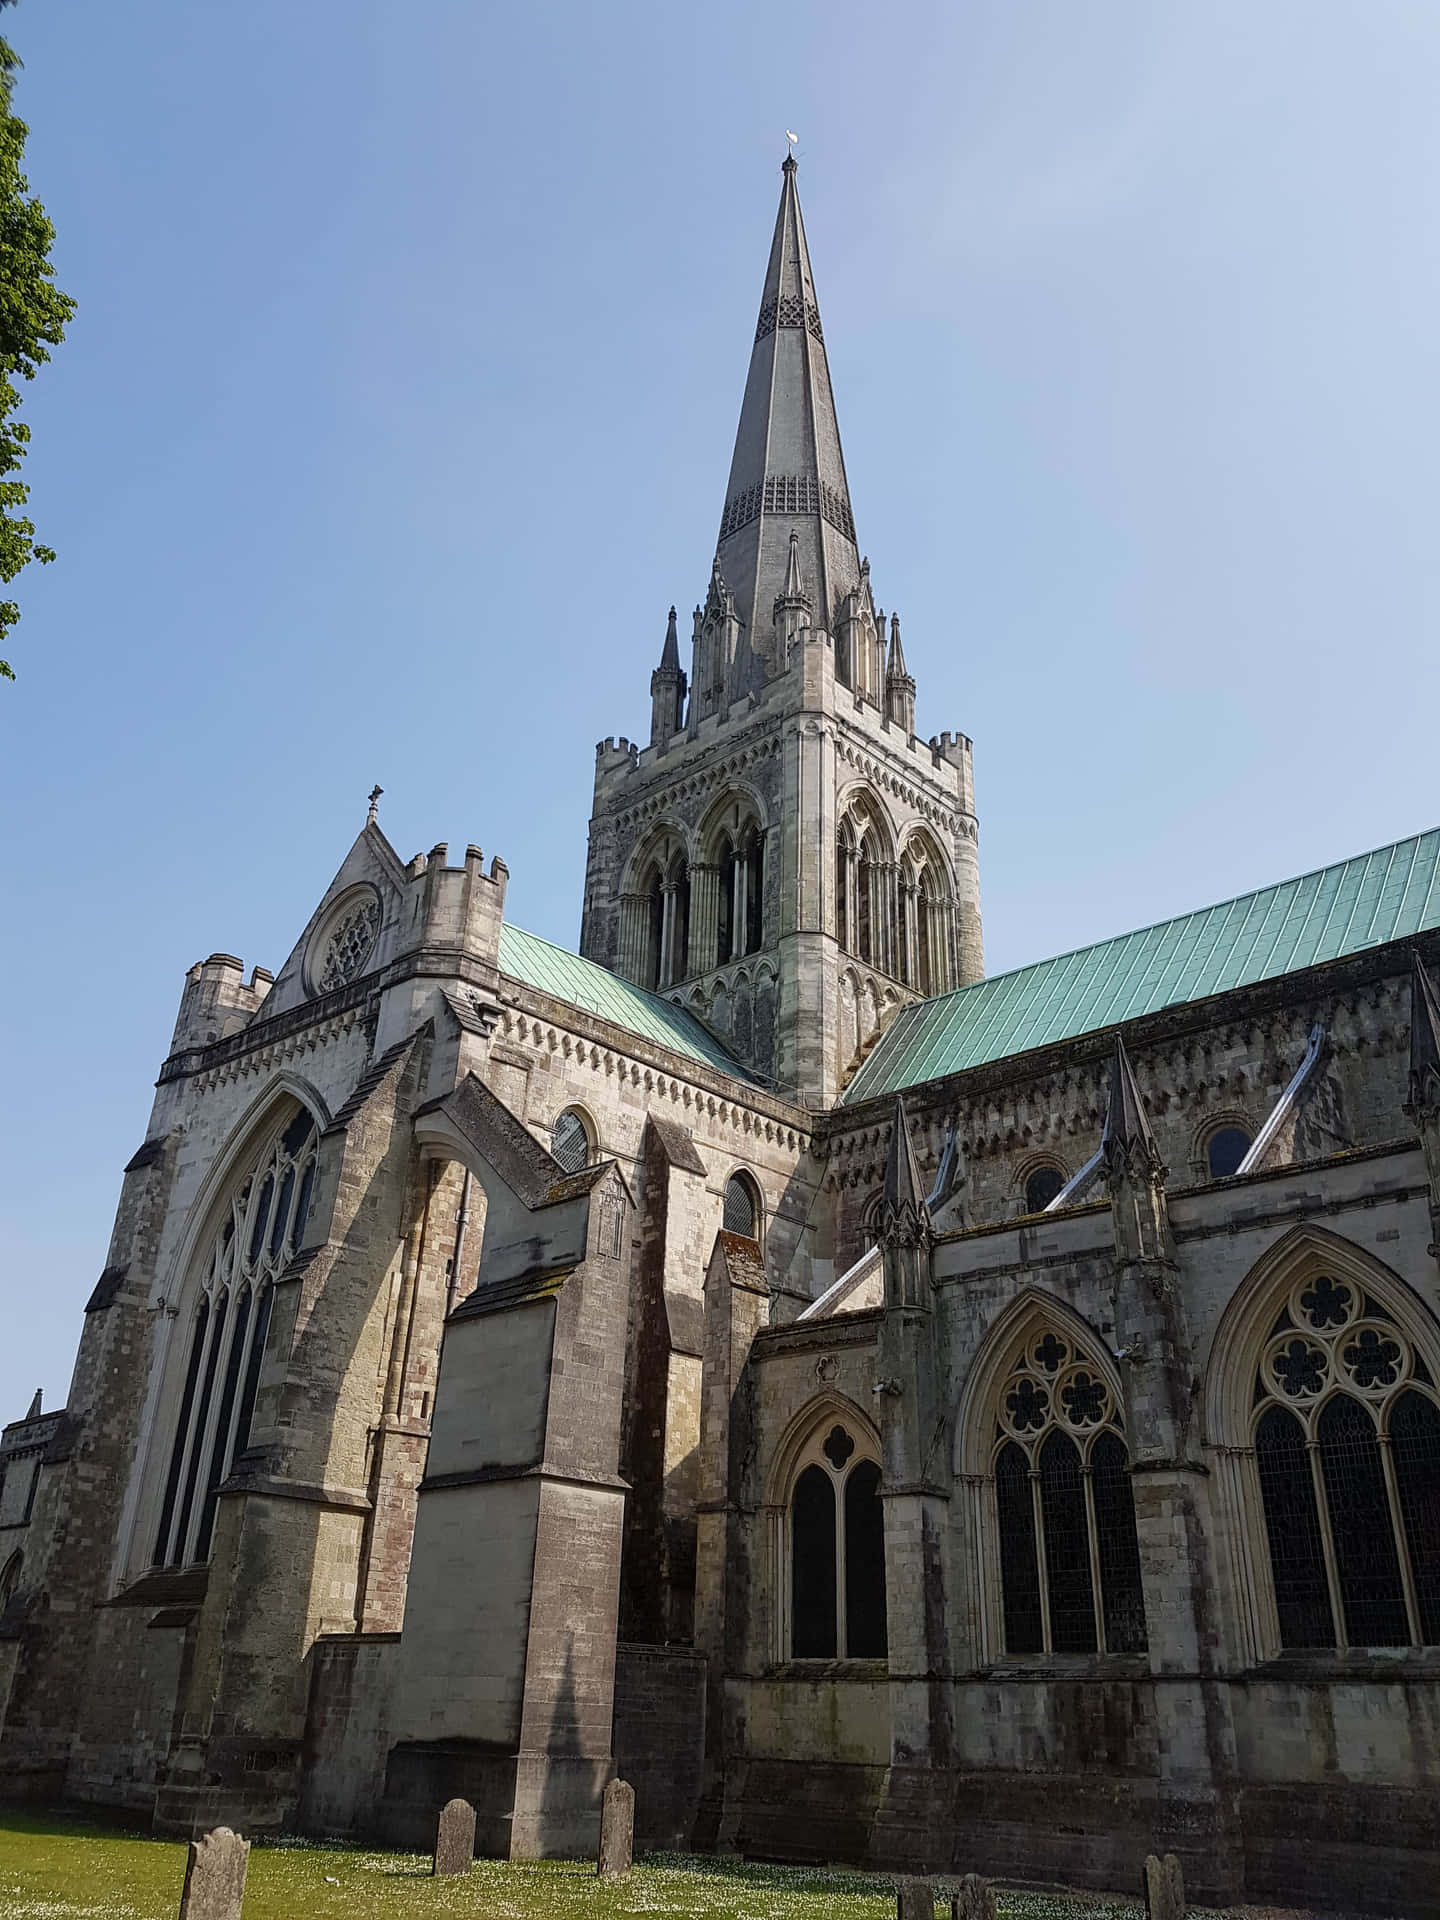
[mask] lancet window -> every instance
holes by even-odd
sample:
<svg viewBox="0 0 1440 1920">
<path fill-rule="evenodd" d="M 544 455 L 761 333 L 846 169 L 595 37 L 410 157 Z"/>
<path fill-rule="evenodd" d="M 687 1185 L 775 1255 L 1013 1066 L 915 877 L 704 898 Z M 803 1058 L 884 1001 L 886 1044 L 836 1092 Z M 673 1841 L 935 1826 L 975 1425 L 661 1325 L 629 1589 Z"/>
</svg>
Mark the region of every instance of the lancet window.
<svg viewBox="0 0 1440 1920">
<path fill-rule="evenodd" d="M 686 977 L 689 969 L 690 871 L 683 851 L 674 847 L 665 858 L 652 859 L 645 872 L 638 900 L 639 940 L 632 943 L 639 949 L 629 956 L 637 983 L 653 989 L 663 989 Z"/>
<path fill-rule="evenodd" d="M 1349 1275 L 1313 1270 L 1292 1285 L 1274 1316 L 1253 1377 L 1253 1441 L 1281 1646 L 1286 1648 L 1431 1646 L 1440 1644 L 1440 1403 L 1434 1378 L 1415 1342 L 1359 1281 Z"/>
<path fill-rule="evenodd" d="M 880 1498 L 881 1472 L 877 1450 L 855 1421 L 828 1420 L 819 1425 L 797 1460 L 788 1508 L 789 1655 L 795 1659 L 880 1659 L 887 1653 L 883 1504 Z"/>
<path fill-rule="evenodd" d="M 716 906 L 716 964 L 725 965 L 728 961 L 759 950 L 764 942 L 763 916 L 764 836 L 753 822 L 748 822 L 733 836 L 728 830 L 721 834 L 717 848 L 718 884 Z"/>
<path fill-rule="evenodd" d="M 945 863 L 926 834 L 916 833 L 902 852 L 898 884 L 897 970 L 899 977 L 925 997 L 948 991 L 954 980 L 951 958 L 951 892 Z"/>
<path fill-rule="evenodd" d="M 1010 1654 L 1140 1653 L 1147 1645 L 1135 1515 L 1121 1412 L 1108 1374 L 1067 1330 L 1036 1322 L 1017 1346 L 993 1407 L 991 1465 L 998 1532 L 1005 1651 Z"/>
<path fill-rule="evenodd" d="M 315 1119 L 302 1107 L 236 1181 L 200 1258 L 201 1281 L 188 1320 L 180 1397 L 153 1554 L 156 1566 L 189 1565 L 209 1558 L 220 1485 L 249 1441 L 273 1299 L 273 1283 L 303 1234 L 315 1178 L 318 1135 Z"/>
<path fill-rule="evenodd" d="M 836 922 L 839 945 L 864 963 L 891 974 L 895 973 L 896 919 L 896 869 L 890 852 L 891 842 L 877 801 L 870 794 L 860 794 L 838 826 L 836 845 Z"/>
</svg>

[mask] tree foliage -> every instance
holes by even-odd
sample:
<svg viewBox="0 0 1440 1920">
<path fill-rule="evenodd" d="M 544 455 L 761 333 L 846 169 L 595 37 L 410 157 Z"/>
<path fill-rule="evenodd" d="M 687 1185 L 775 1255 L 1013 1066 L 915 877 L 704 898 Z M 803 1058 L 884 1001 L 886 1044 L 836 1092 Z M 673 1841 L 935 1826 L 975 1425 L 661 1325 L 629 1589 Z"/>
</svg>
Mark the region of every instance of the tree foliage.
<svg viewBox="0 0 1440 1920">
<path fill-rule="evenodd" d="M 31 196 L 22 165 L 27 126 L 12 111 L 14 83 L 21 64 L 10 44 L 0 37 L 0 580 L 9 584 L 32 559 L 50 562 L 54 551 L 36 540 L 34 524 L 25 512 L 30 489 L 17 476 L 30 439 L 30 428 L 16 417 L 22 394 L 17 381 L 33 379 L 37 368 L 51 357 L 47 349 L 60 343 L 75 302 L 55 287 L 49 254 L 55 231 L 41 204 Z M 14 600 L 0 601 L 0 644 L 21 616 Z M 9 663 L 0 658 L 0 677 L 15 678 Z"/>
</svg>

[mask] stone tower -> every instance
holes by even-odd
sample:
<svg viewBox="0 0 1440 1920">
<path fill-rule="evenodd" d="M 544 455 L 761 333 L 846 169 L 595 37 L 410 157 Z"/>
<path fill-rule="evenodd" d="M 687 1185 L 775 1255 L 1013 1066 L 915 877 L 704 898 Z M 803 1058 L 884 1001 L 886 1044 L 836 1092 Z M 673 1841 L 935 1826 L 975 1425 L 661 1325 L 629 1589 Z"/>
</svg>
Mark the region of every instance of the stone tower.
<svg viewBox="0 0 1440 1920">
<path fill-rule="evenodd" d="M 887 623 L 859 552 L 793 158 L 787 158 L 710 582 L 693 618 L 689 674 L 683 669 L 673 607 L 652 685 L 649 744 L 611 737 L 598 745 L 580 952 L 696 1012 L 767 1083 L 814 1108 L 829 1104 L 892 1013 L 906 1002 L 976 980 L 983 971 L 971 742 L 960 733 L 915 736 L 915 682 L 907 668 L 897 615 Z"/>
</svg>

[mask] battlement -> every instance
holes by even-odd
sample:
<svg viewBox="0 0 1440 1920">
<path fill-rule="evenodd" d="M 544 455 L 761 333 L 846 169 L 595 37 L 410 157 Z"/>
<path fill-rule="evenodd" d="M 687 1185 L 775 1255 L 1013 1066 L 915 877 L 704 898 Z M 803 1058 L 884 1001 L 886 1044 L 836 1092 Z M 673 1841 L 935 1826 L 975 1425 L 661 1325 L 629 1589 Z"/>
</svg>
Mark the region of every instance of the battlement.
<svg viewBox="0 0 1440 1920">
<path fill-rule="evenodd" d="M 606 738 L 596 744 L 597 772 L 609 771 L 618 766 L 627 765 L 632 767 L 638 764 L 641 748 L 624 736 Z"/>
<path fill-rule="evenodd" d="M 270 969 L 254 966 L 249 983 L 244 980 L 244 963 L 239 957 L 218 951 L 187 970 L 170 1051 L 223 1038 L 243 1027 L 259 1010 L 275 981 Z"/>
<path fill-rule="evenodd" d="M 928 745 L 936 765 L 943 759 L 958 767 L 962 767 L 969 761 L 972 751 L 972 740 L 962 733 L 946 731 L 930 738 Z"/>
</svg>

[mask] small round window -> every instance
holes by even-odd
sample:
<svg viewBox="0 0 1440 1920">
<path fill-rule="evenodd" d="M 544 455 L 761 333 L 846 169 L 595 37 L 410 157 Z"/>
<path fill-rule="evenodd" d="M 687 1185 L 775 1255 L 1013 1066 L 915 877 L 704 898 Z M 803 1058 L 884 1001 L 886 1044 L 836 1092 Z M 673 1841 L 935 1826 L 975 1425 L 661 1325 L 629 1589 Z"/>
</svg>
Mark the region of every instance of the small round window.
<svg viewBox="0 0 1440 1920">
<path fill-rule="evenodd" d="M 1065 1182 L 1065 1177 L 1059 1169 L 1045 1165 L 1031 1173 L 1025 1184 L 1025 1210 L 1027 1214 L 1042 1212 L 1060 1194 Z"/>
<path fill-rule="evenodd" d="M 574 1173 L 585 1167 L 590 1159 L 591 1143 L 584 1121 L 576 1110 L 568 1109 L 559 1116 L 552 1133 L 550 1150 L 552 1156 L 565 1172 Z"/>
<path fill-rule="evenodd" d="M 1251 1135 L 1242 1128 L 1231 1126 L 1220 1128 L 1209 1137 L 1206 1149 L 1209 1174 L 1212 1179 L 1228 1177 L 1237 1173 L 1252 1143 Z"/>
<path fill-rule="evenodd" d="M 759 1210 L 757 1197 L 752 1183 L 742 1173 L 731 1176 L 725 1191 L 723 1217 L 723 1226 L 726 1231 L 751 1239 L 757 1238 Z"/>
</svg>

